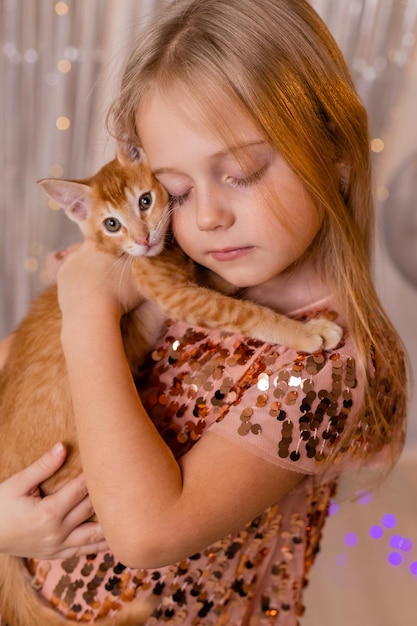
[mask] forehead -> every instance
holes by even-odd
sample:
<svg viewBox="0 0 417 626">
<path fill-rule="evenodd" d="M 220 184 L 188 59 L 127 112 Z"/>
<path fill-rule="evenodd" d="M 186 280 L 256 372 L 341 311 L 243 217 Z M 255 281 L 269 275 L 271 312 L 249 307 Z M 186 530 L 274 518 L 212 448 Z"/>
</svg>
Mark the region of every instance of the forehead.
<svg viewBox="0 0 417 626">
<path fill-rule="evenodd" d="M 212 151 L 222 149 L 226 151 L 232 150 L 234 146 L 246 145 L 264 140 L 263 133 L 243 107 L 235 99 L 221 91 L 212 89 L 198 90 L 198 94 L 192 91 L 187 91 L 182 85 L 181 89 L 171 89 L 167 91 L 155 90 L 150 91 L 142 101 L 137 110 L 136 123 L 141 144 L 147 153 L 153 146 L 153 140 L 175 142 L 179 151 L 185 138 L 193 135 L 196 140 L 199 138 L 207 144 L 211 144 Z"/>
</svg>

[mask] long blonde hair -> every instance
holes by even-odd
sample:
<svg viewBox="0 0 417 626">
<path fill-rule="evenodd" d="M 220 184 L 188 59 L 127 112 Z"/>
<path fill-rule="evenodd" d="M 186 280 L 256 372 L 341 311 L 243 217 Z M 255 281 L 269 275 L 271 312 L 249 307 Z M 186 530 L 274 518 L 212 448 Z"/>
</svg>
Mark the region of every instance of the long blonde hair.
<svg viewBox="0 0 417 626">
<path fill-rule="evenodd" d="M 388 442 L 403 443 L 407 380 L 403 347 L 382 307 L 371 280 L 371 254 L 374 216 L 367 114 L 357 95 L 349 72 L 341 52 L 325 25 L 309 4 L 303 0 L 175 0 L 166 6 L 141 36 L 128 61 L 122 80 L 120 94 L 110 110 L 109 119 L 118 133 L 140 142 L 136 125 L 138 110 L 146 95 L 155 88 L 167 94 L 176 89 L 189 94 L 207 108 L 207 97 L 214 89 L 234 99 L 270 142 L 283 156 L 304 183 L 323 216 L 322 227 L 309 253 L 315 254 L 318 267 L 332 289 L 358 350 L 357 368 L 366 381 L 366 399 L 364 412 L 343 436 L 340 445 L 347 445 L 352 436 L 366 439 L 369 452 L 380 450 Z"/>
</svg>

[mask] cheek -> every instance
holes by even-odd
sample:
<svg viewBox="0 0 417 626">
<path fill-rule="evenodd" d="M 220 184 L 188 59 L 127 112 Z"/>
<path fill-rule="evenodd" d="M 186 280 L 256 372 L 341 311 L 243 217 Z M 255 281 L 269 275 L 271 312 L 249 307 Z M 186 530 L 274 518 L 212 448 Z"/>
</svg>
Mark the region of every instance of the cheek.
<svg viewBox="0 0 417 626">
<path fill-rule="evenodd" d="M 299 256 L 303 255 L 310 246 L 320 230 L 321 222 L 317 211 L 315 210 L 307 211 L 298 217 L 292 224 L 292 239 L 294 247 Z"/>
<path fill-rule="evenodd" d="M 172 216 L 172 231 L 177 242 L 184 251 L 191 256 L 190 252 L 192 249 L 191 243 L 195 238 L 193 234 L 194 232 L 190 219 L 187 219 L 186 212 L 179 209 L 174 209 Z"/>
<path fill-rule="evenodd" d="M 302 188 L 297 194 L 290 195 L 286 198 L 275 200 L 275 217 L 283 231 L 287 233 L 289 239 L 303 246 L 309 243 L 316 235 L 320 228 L 322 221 L 322 217 L 319 212 L 312 199 Z"/>
</svg>

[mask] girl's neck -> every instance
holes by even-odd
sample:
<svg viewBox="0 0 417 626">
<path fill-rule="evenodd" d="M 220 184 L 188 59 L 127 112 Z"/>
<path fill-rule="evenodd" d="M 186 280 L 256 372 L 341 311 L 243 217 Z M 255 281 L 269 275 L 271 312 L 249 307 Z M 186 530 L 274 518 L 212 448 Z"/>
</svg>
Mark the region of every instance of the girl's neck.
<svg viewBox="0 0 417 626">
<path fill-rule="evenodd" d="M 276 276 L 265 283 L 245 289 L 242 293 L 242 297 L 249 299 L 274 309 L 281 313 L 286 314 L 294 313 L 300 310 L 307 309 L 316 303 L 330 296 L 330 291 L 327 285 L 323 283 L 319 276 L 316 268 L 313 263 L 307 262 L 301 266 L 290 271 Z"/>
</svg>

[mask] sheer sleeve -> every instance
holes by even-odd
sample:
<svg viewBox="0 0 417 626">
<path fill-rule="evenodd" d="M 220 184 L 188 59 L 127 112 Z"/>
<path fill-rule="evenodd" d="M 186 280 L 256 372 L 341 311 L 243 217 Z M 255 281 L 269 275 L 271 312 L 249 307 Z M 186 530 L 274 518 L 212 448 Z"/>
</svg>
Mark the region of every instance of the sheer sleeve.
<svg viewBox="0 0 417 626">
<path fill-rule="evenodd" d="M 343 347 L 339 350 L 306 355 L 278 347 L 269 347 L 255 361 L 235 387 L 236 400 L 211 426 L 210 430 L 229 439 L 271 462 L 295 471 L 310 474 L 320 473 L 323 469 L 323 463 L 329 462 L 333 470 L 340 471 L 355 464 L 355 457 L 360 456 L 361 438 L 349 440 L 349 445 L 341 448 L 338 444 L 342 435 L 353 424 L 360 421 L 360 415 L 363 410 L 363 384 L 357 379 L 354 351 L 350 341 L 346 340 Z"/>
</svg>

